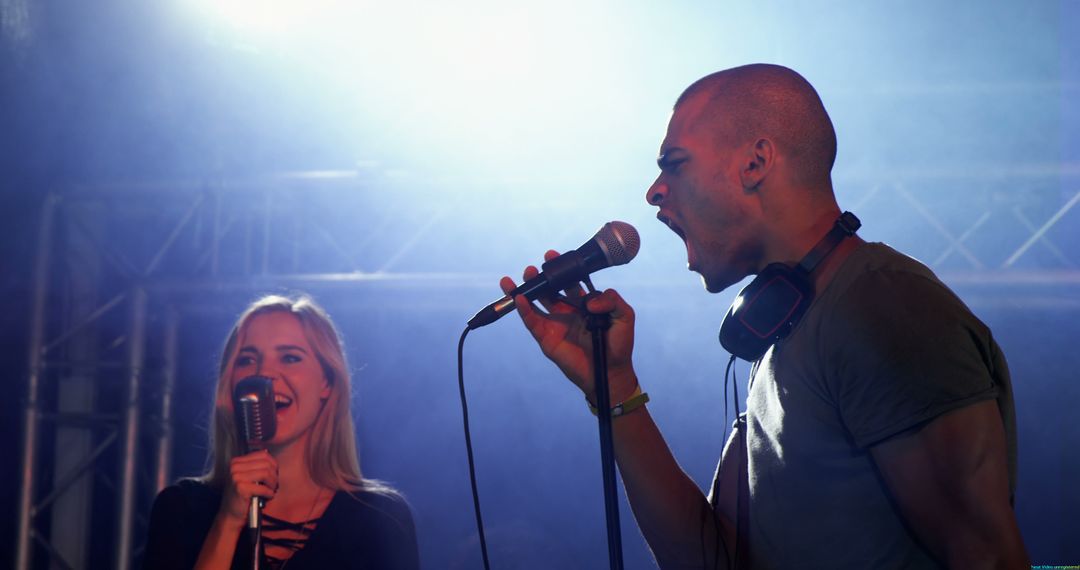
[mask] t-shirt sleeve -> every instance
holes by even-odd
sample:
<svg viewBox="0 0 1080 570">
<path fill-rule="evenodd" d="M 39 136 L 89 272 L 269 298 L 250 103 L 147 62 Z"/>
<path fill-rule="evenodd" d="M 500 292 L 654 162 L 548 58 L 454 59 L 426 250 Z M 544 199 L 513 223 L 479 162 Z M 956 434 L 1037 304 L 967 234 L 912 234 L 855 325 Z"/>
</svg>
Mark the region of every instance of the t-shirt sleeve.
<svg viewBox="0 0 1080 570">
<path fill-rule="evenodd" d="M 389 503 L 393 506 L 386 510 L 386 519 L 382 536 L 386 546 L 383 552 L 383 560 L 379 567 L 406 570 L 418 570 L 420 567 L 416 531 L 411 511 L 404 499 L 397 496 Z"/>
<path fill-rule="evenodd" d="M 192 556 L 191 548 L 186 539 L 191 532 L 189 528 L 191 518 L 184 493 L 178 486 L 172 486 L 163 490 L 155 499 L 151 513 L 146 547 L 143 558 L 143 568 L 147 570 L 190 570 L 196 561 Z"/>
<path fill-rule="evenodd" d="M 930 277 L 906 271 L 876 270 L 859 277 L 844 293 L 843 299 L 831 325 L 839 332 L 824 351 L 824 357 L 834 364 L 835 375 L 825 379 L 836 400 L 841 418 L 857 446 L 865 448 L 936 417 L 942 413 L 997 396 L 999 388 L 993 382 L 989 331 L 950 290 Z"/>
<path fill-rule="evenodd" d="M 350 522 L 338 529 L 336 539 L 351 545 L 352 555 L 347 557 L 358 564 L 356 568 L 396 570 L 418 570 L 420 565 L 416 532 L 411 510 L 403 498 L 393 493 L 362 493 L 358 499 L 362 505 L 355 509 Z"/>
</svg>

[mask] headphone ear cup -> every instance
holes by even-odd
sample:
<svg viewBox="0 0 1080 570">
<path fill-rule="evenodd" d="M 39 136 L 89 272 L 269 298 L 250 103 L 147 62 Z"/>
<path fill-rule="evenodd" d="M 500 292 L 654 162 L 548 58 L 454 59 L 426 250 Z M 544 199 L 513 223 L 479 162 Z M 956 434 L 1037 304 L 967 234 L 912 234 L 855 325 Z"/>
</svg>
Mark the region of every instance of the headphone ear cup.
<svg viewBox="0 0 1080 570">
<path fill-rule="evenodd" d="M 719 333 L 719 340 L 726 351 L 747 361 L 756 361 L 774 344 L 787 335 L 805 312 L 813 298 L 812 286 L 806 273 L 781 263 L 775 263 L 769 265 L 737 295 L 725 317 Z"/>
</svg>

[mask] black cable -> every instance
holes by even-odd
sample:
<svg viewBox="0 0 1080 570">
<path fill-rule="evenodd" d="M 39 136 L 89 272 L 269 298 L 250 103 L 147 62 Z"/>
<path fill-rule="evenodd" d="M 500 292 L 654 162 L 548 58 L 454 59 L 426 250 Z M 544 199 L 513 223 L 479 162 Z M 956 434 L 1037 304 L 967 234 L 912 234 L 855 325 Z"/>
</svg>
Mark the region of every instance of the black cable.
<svg viewBox="0 0 1080 570">
<path fill-rule="evenodd" d="M 490 570 L 489 561 L 480 505 L 469 423 L 463 371 L 463 348 L 465 339 L 470 329 L 466 327 L 460 338 L 458 346 L 458 380 L 463 419 L 465 440 L 473 502 L 484 569 Z"/>
<path fill-rule="evenodd" d="M 738 421 L 741 412 L 739 405 L 737 370 L 732 366 L 732 384 L 734 396 L 734 401 L 736 420 Z M 734 362 L 736 358 L 733 354 L 729 363 L 729 368 Z"/>
<path fill-rule="evenodd" d="M 727 364 L 724 375 L 724 406 L 723 441 L 726 443 L 728 435 L 728 412 L 729 406 L 728 393 L 728 379 L 733 367 L 736 357 L 732 356 Z"/>
<path fill-rule="evenodd" d="M 736 422 L 740 421 L 740 415 L 738 389 L 737 371 L 733 367 L 732 376 L 732 387 L 733 387 Z M 739 542 L 737 538 L 733 559 L 733 566 L 738 569 L 740 559 Z M 743 507 L 737 503 L 744 499 L 739 492 L 737 492 L 736 527 L 738 527 L 738 511 Z M 743 461 L 745 464 L 749 460 L 747 451 L 744 446 L 743 455 Z M 738 477 L 744 476 L 743 471 L 748 470 L 748 465 L 742 465 Z M 735 357 L 733 354 L 730 363 L 734 363 Z M 744 433 L 742 436 L 744 439 L 749 435 Z"/>
<path fill-rule="evenodd" d="M 736 410 L 738 408 L 738 400 L 737 386 L 734 386 L 738 379 L 733 372 L 733 365 L 736 358 L 733 354 L 726 366 L 724 376 L 724 426 L 723 439 L 726 447 L 728 423 L 728 377 L 735 379 L 733 383 Z M 714 546 L 714 568 L 720 568 L 720 550 L 723 549 L 725 562 L 730 559 L 730 553 L 718 524 L 716 530 L 716 542 Z M 700 527 L 703 569 L 707 563 L 706 545 L 707 539 L 706 527 L 708 510 L 711 505 L 707 502 L 702 508 Z"/>
</svg>

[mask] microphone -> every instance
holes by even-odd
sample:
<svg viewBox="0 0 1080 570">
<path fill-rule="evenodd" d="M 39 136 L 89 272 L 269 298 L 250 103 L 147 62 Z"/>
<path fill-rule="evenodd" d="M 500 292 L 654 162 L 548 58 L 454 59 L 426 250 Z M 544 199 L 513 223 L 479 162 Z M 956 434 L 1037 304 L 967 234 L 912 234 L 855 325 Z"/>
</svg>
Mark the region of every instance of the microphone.
<svg viewBox="0 0 1080 570">
<path fill-rule="evenodd" d="M 233 393 L 234 408 L 237 425 L 237 434 L 243 455 L 266 448 L 264 444 L 274 437 L 276 430 L 276 412 L 271 379 L 265 376 L 253 375 L 239 381 Z M 259 497 L 252 497 L 248 520 L 248 528 L 256 530 L 259 526 L 259 511 L 263 500 Z"/>
<path fill-rule="evenodd" d="M 640 238 L 636 229 L 626 222 L 613 221 L 605 224 L 590 240 L 575 250 L 564 253 L 544 263 L 541 267 L 541 273 L 520 285 L 502 298 L 490 304 L 475 315 L 467 323 L 468 329 L 475 329 L 492 323 L 514 309 L 513 298 L 521 294 L 531 301 L 543 296 L 553 294 L 585 279 L 592 273 L 607 267 L 626 264 L 636 256 L 640 247 Z"/>
</svg>

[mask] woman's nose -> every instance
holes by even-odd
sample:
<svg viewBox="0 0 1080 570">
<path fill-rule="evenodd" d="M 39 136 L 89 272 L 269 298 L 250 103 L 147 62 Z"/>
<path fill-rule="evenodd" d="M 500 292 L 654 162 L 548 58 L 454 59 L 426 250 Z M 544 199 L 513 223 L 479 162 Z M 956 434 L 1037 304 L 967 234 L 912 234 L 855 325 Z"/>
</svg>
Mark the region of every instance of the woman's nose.
<svg viewBox="0 0 1080 570">
<path fill-rule="evenodd" d="M 273 379 L 275 370 L 272 364 L 261 360 L 257 364 L 255 374 L 261 376 L 267 377 Z"/>
</svg>

